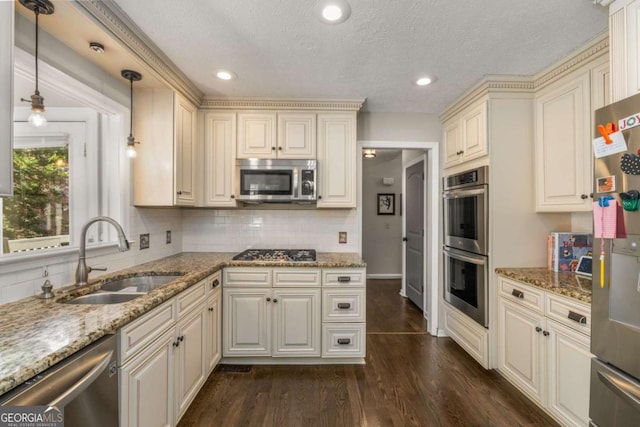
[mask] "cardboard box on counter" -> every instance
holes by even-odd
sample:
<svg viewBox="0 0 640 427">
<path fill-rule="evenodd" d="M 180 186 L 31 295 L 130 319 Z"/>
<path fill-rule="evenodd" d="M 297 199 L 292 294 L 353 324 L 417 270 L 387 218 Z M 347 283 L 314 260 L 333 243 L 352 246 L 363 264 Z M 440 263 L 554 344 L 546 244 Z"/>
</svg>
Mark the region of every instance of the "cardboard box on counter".
<svg viewBox="0 0 640 427">
<path fill-rule="evenodd" d="M 557 272 L 564 272 L 575 271 L 581 256 L 591 256 L 593 251 L 593 235 L 588 233 L 552 232 L 548 237 L 548 269 Z"/>
</svg>

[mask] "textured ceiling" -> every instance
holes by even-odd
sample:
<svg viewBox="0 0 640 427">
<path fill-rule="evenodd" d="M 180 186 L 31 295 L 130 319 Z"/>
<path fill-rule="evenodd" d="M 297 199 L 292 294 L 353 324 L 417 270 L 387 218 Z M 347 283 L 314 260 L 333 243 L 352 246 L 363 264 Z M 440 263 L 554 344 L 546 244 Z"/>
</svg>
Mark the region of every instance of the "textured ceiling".
<svg viewBox="0 0 640 427">
<path fill-rule="evenodd" d="M 384 112 L 419 112 L 438 113 L 486 74 L 533 75 L 607 29 L 608 10 L 586 0 L 350 0 L 351 18 L 341 25 L 331 25 L 319 21 L 314 13 L 315 0 L 255 0 L 233 1 L 209 0 L 114 0 L 207 96 L 222 97 L 368 98 L 364 110 Z M 236 80 L 225 82 L 217 80 L 212 73 L 219 68 L 231 69 L 239 76 Z M 436 75 L 437 82 L 421 89 L 412 83 L 423 74 Z"/>
</svg>

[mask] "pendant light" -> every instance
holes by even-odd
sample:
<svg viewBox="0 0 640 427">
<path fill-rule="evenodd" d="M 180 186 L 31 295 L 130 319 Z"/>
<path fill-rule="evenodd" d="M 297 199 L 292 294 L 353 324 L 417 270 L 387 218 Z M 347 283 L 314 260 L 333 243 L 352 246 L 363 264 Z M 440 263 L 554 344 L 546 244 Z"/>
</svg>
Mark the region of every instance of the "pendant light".
<svg viewBox="0 0 640 427">
<path fill-rule="evenodd" d="M 135 149 L 135 144 L 139 144 L 141 142 L 136 141 L 132 133 L 133 121 L 133 81 L 139 81 L 142 79 L 142 75 L 136 71 L 128 70 L 121 70 L 121 76 L 126 79 L 130 81 L 130 133 L 127 139 L 127 146 L 126 150 L 128 157 L 133 158 L 137 157 L 137 153 Z"/>
<path fill-rule="evenodd" d="M 54 13 L 54 5 L 48 0 L 19 0 L 23 6 L 34 12 L 35 16 L 35 91 L 30 100 L 21 98 L 21 101 L 31 102 L 31 108 L 32 112 L 28 118 L 28 122 L 35 127 L 45 126 L 47 123 L 46 117 L 44 115 L 44 99 L 40 94 L 38 87 L 38 35 L 39 33 L 38 18 L 40 14 L 50 15 Z"/>
</svg>

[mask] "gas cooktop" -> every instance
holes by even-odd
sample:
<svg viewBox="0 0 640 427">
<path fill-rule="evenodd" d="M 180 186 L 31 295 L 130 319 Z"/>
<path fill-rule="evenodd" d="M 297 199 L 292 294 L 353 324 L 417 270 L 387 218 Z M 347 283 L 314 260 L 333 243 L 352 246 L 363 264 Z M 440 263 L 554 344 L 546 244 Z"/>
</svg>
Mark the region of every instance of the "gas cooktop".
<svg viewBox="0 0 640 427">
<path fill-rule="evenodd" d="M 300 250 L 296 249 L 291 250 L 287 249 L 248 249 L 234 256 L 232 259 L 242 261 L 273 261 L 296 262 L 312 262 L 316 261 L 316 251 L 307 249 Z"/>
</svg>

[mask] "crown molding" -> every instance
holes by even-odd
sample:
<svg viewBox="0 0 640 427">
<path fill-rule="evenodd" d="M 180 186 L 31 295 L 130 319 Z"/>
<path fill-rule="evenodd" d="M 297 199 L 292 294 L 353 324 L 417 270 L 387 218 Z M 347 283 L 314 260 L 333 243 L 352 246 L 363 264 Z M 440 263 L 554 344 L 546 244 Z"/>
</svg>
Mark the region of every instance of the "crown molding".
<svg viewBox="0 0 640 427">
<path fill-rule="evenodd" d="M 113 0 L 75 0 L 70 3 L 97 24 L 134 55 L 137 59 L 154 72 L 164 82 L 194 104 L 199 105 L 203 96 L 202 92 L 189 79 L 128 16 Z"/>
<path fill-rule="evenodd" d="M 252 110 L 256 109 L 263 110 L 303 110 L 326 111 L 360 111 L 366 99 L 289 99 L 267 98 L 214 98 L 205 96 L 200 105 L 202 109 L 221 109 Z"/>
</svg>

